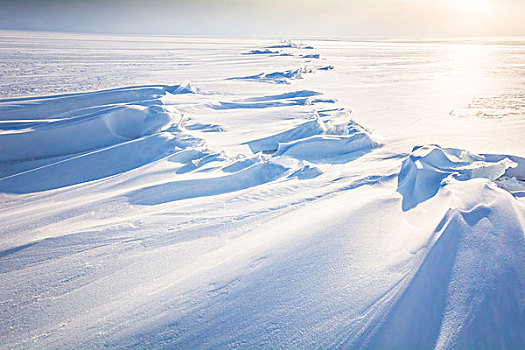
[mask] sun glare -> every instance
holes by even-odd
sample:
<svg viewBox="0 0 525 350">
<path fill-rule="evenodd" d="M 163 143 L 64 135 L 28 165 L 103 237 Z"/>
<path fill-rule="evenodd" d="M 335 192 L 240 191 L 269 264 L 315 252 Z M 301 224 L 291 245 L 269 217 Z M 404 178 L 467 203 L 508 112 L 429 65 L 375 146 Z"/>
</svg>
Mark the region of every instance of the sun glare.
<svg viewBox="0 0 525 350">
<path fill-rule="evenodd" d="M 484 17 L 489 16 L 491 12 L 494 8 L 494 4 L 492 0 L 449 0 L 448 2 L 451 9 L 461 14 L 470 18 L 480 18 Z"/>
</svg>

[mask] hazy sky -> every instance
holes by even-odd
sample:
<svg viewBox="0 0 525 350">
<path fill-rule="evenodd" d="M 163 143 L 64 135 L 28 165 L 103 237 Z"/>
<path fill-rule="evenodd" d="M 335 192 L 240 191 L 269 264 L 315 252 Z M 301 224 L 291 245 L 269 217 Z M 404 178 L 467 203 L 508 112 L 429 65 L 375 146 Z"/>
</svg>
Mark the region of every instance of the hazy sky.
<svg viewBox="0 0 525 350">
<path fill-rule="evenodd" d="M 163 34 L 205 34 L 315 36 L 413 36 L 417 37 L 462 36 L 525 35 L 525 0 L 227 0 L 102 0 L 82 1 L 38 0 L 0 0 L 0 29 L 17 29 L 63 31 Z"/>
</svg>

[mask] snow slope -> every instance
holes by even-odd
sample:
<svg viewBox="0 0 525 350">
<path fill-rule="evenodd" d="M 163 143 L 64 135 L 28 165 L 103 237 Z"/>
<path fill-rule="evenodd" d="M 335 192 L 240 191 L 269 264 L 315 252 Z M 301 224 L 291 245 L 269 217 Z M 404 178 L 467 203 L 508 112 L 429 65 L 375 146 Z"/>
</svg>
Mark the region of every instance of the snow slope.
<svg viewBox="0 0 525 350">
<path fill-rule="evenodd" d="M 525 117 L 515 100 L 524 91 L 523 43 L 377 42 L 110 36 L 66 34 L 0 32 L 7 63 L 0 67 L 0 87 L 0 175 L 0 348 L 397 348 L 423 349 L 434 348 L 523 348 L 525 344 L 525 244 L 525 149 L 522 139 L 525 129 Z M 39 84 L 22 74 L 36 62 L 41 66 Z M 489 102 L 492 119 L 470 109 L 486 110 Z"/>
</svg>

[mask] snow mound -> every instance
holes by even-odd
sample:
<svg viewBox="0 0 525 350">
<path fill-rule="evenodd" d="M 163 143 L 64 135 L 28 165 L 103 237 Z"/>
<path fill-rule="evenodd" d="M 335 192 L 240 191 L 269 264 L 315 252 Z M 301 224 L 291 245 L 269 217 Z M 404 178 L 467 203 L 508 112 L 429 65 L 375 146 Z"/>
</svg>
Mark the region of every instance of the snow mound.
<svg viewBox="0 0 525 350">
<path fill-rule="evenodd" d="M 279 143 L 285 143 L 321 134 L 325 132 L 325 125 L 318 117 L 316 119 L 303 123 L 294 128 L 268 137 L 248 142 L 248 145 L 253 153 L 257 153 L 261 152 L 266 153 L 275 153 L 279 148 Z"/>
<path fill-rule="evenodd" d="M 175 181 L 147 187 L 133 192 L 127 195 L 132 204 L 151 205 L 155 205 L 178 200 L 208 196 L 218 195 L 241 190 L 273 181 L 284 175 L 289 170 L 278 164 L 273 163 L 269 161 L 265 161 L 228 175 L 208 178 Z"/>
<path fill-rule="evenodd" d="M 280 52 L 275 50 L 271 50 L 267 48 L 265 49 L 255 49 L 248 52 L 242 54 L 249 55 L 253 55 L 270 54 L 279 54 Z"/>
<path fill-rule="evenodd" d="M 519 197 L 525 197 L 525 181 L 521 180 L 519 180 L 515 177 L 503 176 L 502 177 L 496 180 L 496 184 L 500 187 L 513 194 L 514 196 Z"/>
<path fill-rule="evenodd" d="M 384 316 L 384 322 L 378 331 L 367 341 L 367 347 L 372 348 L 420 349 L 427 348 L 447 349 L 452 348 L 505 348 L 514 349 L 521 348 L 525 342 L 525 319 L 520 298 L 523 294 L 525 276 L 523 270 L 525 219 L 523 207 L 512 196 L 485 179 L 475 179 L 467 182 L 455 182 L 450 189 L 456 198 L 454 207 L 450 208 L 434 232 L 433 242 L 422 263 L 389 313 Z"/>
<path fill-rule="evenodd" d="M 301 68 L 287 70 L 285 71 L 269 73 L 262 73 L 254 75 L 242 77 L 237 77 L 229 78 L 229 80 L 245 80 L 263 82 L 278 84 L 290 84 L 292 80 L 298 79 L 302 79 L 304 74 L 313 73 L 314 71 L 313 69 L 306 67 L 299 67 Z"/>
<path fill-rule="evenodd" d="M 225 132 L 226 130 L 225 128 L 218 124 L 193 122 L 191 123 L 184 123 L 183 125 L 184 129 L 188 130 L 206 132 Z"/>
<path fill-rule="evenodd" d="M 143 137 L 164 131 L 177 124 L 182 117 L 174 107 L 164 105 L 163 98 L 170 95 L 192 93 L 196 91 L 189 82 L 174 86 L 158 85 L 138 86 L 92 92 L 34 98 L 21 98 L 0 100 L 0 147 L 3 151 L 0 155 L 0 161 L 16 161 L 46 158 L 89 151 Z"/>
<path fill-rule="evenodd" d="M 314 47 L 312 46 L 301 43 L 297 43 L 287 40 L 278 44 L 266 47 L 269 49 L 276 48 L 285 48 L 304 49 L 314 49 Z"/>
<path fill-rule="evenodd" d="M 8 193 L 27 193 L 59 188 L 99 179 L 125 172 L 155 161 L 170 154 L 178 148 L 202 147 L 204 141 L 186 134 L 178 128 L 184 116 L 173 106 L 164 104 L 163 99 L 174 95 L 192 93 L 196 91 L 189 82 L 172 86 L 156 85 L 124 88 L 84 93 L 36 98 L 20 98 L 0 101 L 0 177 L 0 191 Z M 218 125 L 194 123 L 188 127 L 205 132 L 222 131 Z"/>
<path fill-rule="evenodd" d="M 518 167 L 517 163 L 508 158 L 494 155 L 476 155 L 463 150 L 448 148 L 442 148 L 436 145 L 416 146 L 403 162 L 398 179 L 398 191 L 403 197 L 403 210 L 408 210 L 427 200 L 432 197 L 438 192 L 440 187 L 446 183 L 446 179 L 450 177 L 460 181 L 476 178 L 486 178 L 492 181 L 498 179 L 510 169 Z"/>
<path fill-rule="evenodd" d="M 181 119 L 179 115 L 162 106 L 143 107 L 138 105 L 126 105 L 112 108 L 108 110 L 81 117 L 55 121 L 28 129 L 0 132 L 0 147 L 3 151 L 0 155 L 0 161 L 15 161 L 50 157 L 83 152 L 111 145 L 154 134 L 165 130 L 176 124 Z"/>
<path fill-rule="evenodd" d="M 24 193 L 37 192 L 54 189 L 100 179 L 134 169 L 143 165 L 148 164 L 169 154 L 176 147 L 176 140 L 168 133 L 161 133 L 126 142 L 59 160 L 50 160 L 49 164 L 12 175 L 0 179 L 0 192 L 11 193 Z"/>
<path fill-rule="evenodd" d="M 282 51 L 274 55 L 271 56 L 293 56 L 295 55 L 289 52 L 282 52 Z"/>
<path fill-rule="evenodd" d="M 195 90 L 188 81 L 182 84 L 170 86 L 164 85 L 151 85 L 128 87 L 106 90 L 92 92 L 40 97 L 3 99 L 0 100 L 0 120 L 25 120 L 44 119 L 51 118 L 56 119 L 69 118 L 74 115 L 79 111 L 95 107 L 100 108 L 104 106 L 122 104 L 129 104 L 154 100 L 158 99 L 164 96 L 168 93 L 173 94 L 179 94 L 194 93 Z"/>
<path fill-rule="evenodd" d="M 302 55 L 299 57 L 306 59 L 318 59 L 320 58 L 320 54 L 316 53 L 318 54 L 314 54 Z"/>
<path fill-rule="evenodd" d="M 276 107 L 302 106 L 313 105 L 319 103 L 334 103 L 337 101 L 329 98 L 315 97 L 323 94 L 308 90 L 301 90 L 282 94 L 257 97 L 234 101 L 227 102 L 221 101 L 217 104 L 210 105 L 210 107 L 216 110 L 231 109 L 256 109 Z"/>
<path fill-rule="evenodd" d="M 247 143 L 253 153 L 272 153 L 276 156 L 286 156 L 308 161 L 313 162 L 320 162 L 324 160 L 329 160 L 333 162 L 335 157 L 343 157 L 338 161 L 345 162 L 370 151 L 379 145 L 377 142 L 373 141 L 366 130 L 356 123 L 352 121 L 344 123 L 335 123 L 330 120 L 323 120 L 318 117 L 314 119 L 301 124 L 293 128 L 271 136 L 256 140 Z"/>
<path fill-rule="evenodd" d="M 280 94 L 272 95 L 257 97 L 253 97 L 245 99 L 244 101 L 251 102 L 259 102 L 279 100 L 286 99 L 301 98 L 305 98 L 322 95 L 322 93 L 310 90 L 299 90 L 297 91 L 293 91 Z"/>
<path fill-rule="evenodd" d="M 261 73 L 254 75 L 239 77 L 234 77 L 226 79 L 228 80 L 243 80 L 250 81 L 271 83 L 276 84 L 290 84 L 294 80 L 299 79 L 303 79 L 304 74 L 309 74 L 313 73 L 318 70 L 329 70 L 334 68 L 331 66 L 326 66 L 315 68 L 310 68 L 305 66 L 299 68 L 269 73 Z"/>
<path fill-rule="evenodd" d="M 305 160 L 311 162 L 324 162 L 329 160 L 329 162 L 348 162 L 372 150 L 377 144 L 365 133 L 341 136 L 323 135 L 313 136 L 308 138 L 286 143 L 280 144 L 275 156 L 289 156 L 301 160 Z"/>
</svg>

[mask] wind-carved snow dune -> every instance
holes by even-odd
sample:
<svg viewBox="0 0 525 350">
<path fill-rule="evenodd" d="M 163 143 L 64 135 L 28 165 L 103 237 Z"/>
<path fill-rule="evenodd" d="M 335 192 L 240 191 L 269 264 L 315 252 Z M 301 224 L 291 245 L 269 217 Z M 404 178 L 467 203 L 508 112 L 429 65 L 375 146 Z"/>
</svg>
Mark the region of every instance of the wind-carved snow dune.
<svg viewBox="0 0 525 350">
<path fill-rule="evenodd" d="M 423 262 L 396 302 L 391 311 L 384 315 L 381 327 L 367 342 L 367 346 L 372 349 L 404 348 L 408 349 L 423 348 L 447 349 L 452 348 L 519 348 L 525 343 L 525 320 L 522 303 L 524 274 L 523 265 L 524 251 L 525 213 L 521 204 L 510 194 L 499 188 L 488 179 L 478 178 L 465 181 L 456 181 L 446 186 L 446 192 L 454 196 L 451 206 L 436 229 L 429 243 L 430 247 Z M 434 182 L 430 177 L 419 179 L 421 185 Z"/>
<path fill-rule="evenodd" d="M 380 144 L 373 140 L 365 129 L 353 121 L 349 121 L 345 123 L 335 124 L 330 121 L 323 121 L 319 116 L 313 120 L 301 124 L 296 127 L 268 137 L 248 142 L 250 149 L 255 153 L 261 152 L 265 153 L 274 154 L 274 156 L 286 156 L 308 161 L 313 162 L 346 162 L 356 158 L 370 151 Z"/>
<path fill-rule="evenodd" d="M 182 116 L 173 106 L 165 106 L 162 99 L 169 95 L 195 92 L 189 83 L 173 86 L 150 86 L 126 88 L 87 93 L 41 98 L 32 98 L 0 101 L 0 150 L 0 164 L 4 177 L 0 178 L 0 190 L 7 192 L 21 193 L 47 190 L 102 178 L 133 169 L 156 160 L 170 153 L 176 148 L 181 132 L 177 125 L 181 122 Z M 24 121 L 17 124 L 11 123 L 13 115 Z M 71 106 L 81 107 L 70 110 Z"/>
<path fill-rule="evenodd" d="M 314 48 L 313 46 L 301 43 L 296 43 L 292 41 L 288 40 L 287 40 L 277 44 L 266 47 L 269 49 L 280 48 L 290 48 L 301 49 L 305 49 L 309 50 Z"/>
<path fill-rule="evenodd" d="M 217 195 L 241 190 L 273 181 L 284 175 L 288 169 L 278 164 L 267 161 L 259 163 L 238 171 L 233 174 L 211 178 L 206 178 L 191 180 L 184 180 L 166 183 L 152 186 L 132 192 L 127 195 L 129 197 L 132 204 L 152 205 L 164 203 L 183 199 Z"/>
<path fill-rule="evenodd" d="M 3 151 L 0 155 L 0 161 L 10 161 L 42 158 L 82 152 L 131 140 L 163 131 L 179 122 L 180 116 L 174 109 L 163 105 L 161 98 L 167 94 L 191 93 L 192 89 L 188 82 L 182 85 L 170 86 L 148 86 L 116 89 L 97 92 L 73 94 L 50 97 L 0 100 L 0 147 Z"/>
<path fill-rule="evenodd" d="M 304 74 L 311 74 L 318 70 L 329 70 L 333 68 L 332 66 L 324 66 L 313 68 L 306 66 L 304 66 L 299 68 L 280 71 L 269 73 L 261 73 L 254 75 L 239 77 L 233 77 L 228 80 L 243 80 L 259 82 L 264 82 L 278 84 L 291 84 L 291 81 L 298 79 L 303 79 Z"/>
<path fill-rule="evenodd" d="M 175 94 L 188 93 L 194 93 L 195 90 L 188 81 L 182 84 L 173 86 L 159 85 L 151 85 L 127 87 L 84 93 L 28 98 L 22 98 L 0 99 L 0 115 L 2 121 L 9 120 L 21 120 L 26 121 L 45 119 L 51 118 L 58 119 L 70 118 L 79 114 L 89 113 L 89 108 L 104 108 L 109 105 L 120 104 L 131 104 L 134 102 L 139 102 L 143 104 L 148 101 L 153 102 L 162 97 L 167 93 Z"/>
<path fill-rule="evenodd" d="M 257 55 L 274 54 L 278 54 L 281 52 L 277 50 L 272 50 L 267 48 L 265 49 L 257 49 L 251 50 L 248 52 L 242 53 L 245 55 Z"/>
<path fill-rule="evenodd" d="M 318 103 L 335 103 L 336 100 L 318 96 L 322 93 L 308 90 L 302 90 L 293 92 L 275 95 L 259 97 L 248 98 L 236 101 L 221 102 L 211 105 L 210 107 L 216 110 L 233 109 L 258 109 L 275 107 L 304 106 L 314 105 Z"/>
<path fill-rule="evenodd" d="M 398 192 L 403 195 L 403 210 L 408 210 L 436 195 L 441 186 L 445 185 L 450 178 L 463 181 L 475 178 L 486 178 L 492 181 L 500 178 L 504 175 L 525 181 L 525 173 L 524 169 L 525 159 L 511 156 L 495 155 L 478 155 L 462 150 L 429 145 L 415 147 L 412 152 L 403 162 L 399 176 L 398 185 Z"/>
<path fill-rule="evenodd" d="M 0 156 L 0 161 L 16 161 L 51 157 L 83 152 L 128 141 L 161 132 L 177 124 L 180 120 L 180 115 L 163 106 L 155 106 L 145 107 L 138 105 L 115 106 L 102 111 L 77 117 L 58 120 L 24 129 L 5 131 L 0 134 L 0 147 L 4 151 Z M 34 145 L 30 148 L 26 145 Z"/>
<path fill-rule="evenodd" d="M 449 208 L 427 243 L 428 249 L 420 266 L 398 296 L 390 311 L 383 315 L 376 329 L 362 344 L 373 349 L 406 348 L 520 348 L 525 342 L 525 318 L 521 301 L 525 276 L 522 266 L 525 253 L 525 210 L 512 194 L 498 187 L 494 181 L 505 175 L 520 181 L 525 180 L 524 158 L 498 155 L 477 155 L 461 150 L 429 145 L 416 147 L 403 164 L 399 177 L 398 191 L 403 195 L 403 210 L 410 210 L 423 201 L 448 203 Z"/>
</svg>

